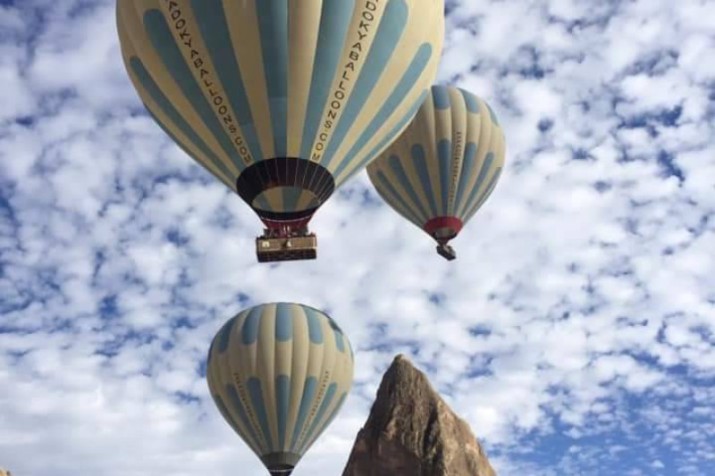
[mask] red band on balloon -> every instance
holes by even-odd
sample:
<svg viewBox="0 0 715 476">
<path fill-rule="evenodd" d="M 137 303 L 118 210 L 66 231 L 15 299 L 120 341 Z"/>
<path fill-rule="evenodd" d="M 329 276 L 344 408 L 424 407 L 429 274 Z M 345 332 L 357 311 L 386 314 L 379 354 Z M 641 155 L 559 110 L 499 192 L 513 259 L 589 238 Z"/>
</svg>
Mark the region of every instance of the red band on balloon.
<svg viewBox="0 0 715 476">
<path fill-rule="evenodd" d="M 437 217 L 430 220 L 423 226 L 424 231 L 433 236 L 436 231 L 444 228 L 448 228 L 454 231 L 454 236 L 447 239 L 447 241 L 457 235 L 461 230 L 463 226 L 463 222 L 459 219 L 455 217 L 449 216 L 443 217 Z"/>
</svg>

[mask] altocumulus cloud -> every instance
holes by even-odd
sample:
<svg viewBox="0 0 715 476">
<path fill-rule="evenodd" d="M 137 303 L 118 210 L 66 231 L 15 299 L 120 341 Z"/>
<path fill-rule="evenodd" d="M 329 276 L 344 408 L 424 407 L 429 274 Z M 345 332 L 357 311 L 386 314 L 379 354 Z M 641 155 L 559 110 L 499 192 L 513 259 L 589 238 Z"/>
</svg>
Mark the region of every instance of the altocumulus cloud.
<svg viewBox="0 0 715 476">
<path fill-rule="evenodd" d="M 289 299 L 325 309 L 338 320 L 357 348 L 356 388 L 340 417 L 294 474 L 339 474 L 386 366 L 397 351 L 409 354 L 483 440 L 500 474 L 559 475 L 705 475 L 715 463 L 715 334 L 715 155 L 715 63 L 708 60 L 715 46 L 713 2 L 653 0 L 617 1 L 575 0 L 447 1 L 448 27 L 440 80 L 471 90 L 491 102 L 508 136 L 508 167 L 492 198 L 455 243 L 461 258 L 450 265 L 436 256 L 428 239 L 381 203 L 363 175 L 346 185 L 318 215 L 313 225 L 321 238 L 319 261 L 258 266 L 251 246 L 261 224 L 238 199 L 193 165 L 146 116 L 123 71 L 115 31 L 113 1 L 4 0 L 0 2 L 0 464 L 23 476 L 232 474 L 263 475 L 260 466 L 214 410 L 204 380 L 205 353 L 212 336 L 224 320 L 253 303 Z"/>
</svg>

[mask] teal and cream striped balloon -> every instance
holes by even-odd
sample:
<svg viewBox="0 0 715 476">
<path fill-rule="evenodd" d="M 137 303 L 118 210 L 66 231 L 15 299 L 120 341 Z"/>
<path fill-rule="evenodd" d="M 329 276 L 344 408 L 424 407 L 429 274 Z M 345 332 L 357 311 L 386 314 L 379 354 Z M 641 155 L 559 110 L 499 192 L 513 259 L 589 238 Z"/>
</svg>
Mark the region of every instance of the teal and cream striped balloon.
<svg viewBox="0 0 715 476">
<path fill-rule="evenodd" d="M 412 122 L 399 138 L 374 161 L 367 168 L 370 179 L 381 197 L 401 215 L 433 237 L 439 244 L 438 250 L 448 248 L 454 259 L 454 253 L 446 244 L 460 232 L 465 223 L 479 210 L 494 189 L 504 166 L 505 156 L 505 140 L 503 132 L 494 113 L 487 103 L 469 92 L 454 87 L 434 86 Z"/>
<path fill-rule="evenodd" d="M 335 417 L 346 399 L 351 388 L 353 376 L 353 352 L 349 341 L 334 321 L 322 312 L 303 305 L 291 303 L 276 303 L 261 305 L 245 310 L 227 322 L 214 338 L 208 355 L 207 378 L 211 394 L 222 415 L 235 431 L 262 461 L 272 475 L 288 476 L 301 458 Z"/>
<path fill-rule="evenodd" d="M 365 166 L 397 137 L 416 113 L 436 75 L 444 36 L 443 0 L 117 0 L 118 28 L 125 66 L 138 93 L 154 119 L 184 151 L 248 203 L 270 229 L 303 228 L 315 212 L 348 177 Z"/>
</svg>

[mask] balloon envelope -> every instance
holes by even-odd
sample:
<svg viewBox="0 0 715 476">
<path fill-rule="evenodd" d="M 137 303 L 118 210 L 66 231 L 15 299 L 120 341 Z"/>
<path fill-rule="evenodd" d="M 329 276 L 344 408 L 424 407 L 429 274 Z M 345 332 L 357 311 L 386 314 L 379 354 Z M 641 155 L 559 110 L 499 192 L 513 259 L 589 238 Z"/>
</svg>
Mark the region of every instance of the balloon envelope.
<svg viewBox="0 0 715 476">
<path fill-rule="evenodd" d="M 504 166 L 505 154 L 505 137 L 495 115 L 487 103 L 467 91 L 448 86 L 433 86 L 430 94 L 409 126 L 397 140 L 367 167 L 370 180 L 383 199 L 401 215 L 425 231 L 443 246 L 457 235 L 465 224 L 481 207 L 494 189 Z"/>
<path fill-rule="evenodd" d="M 269 228 L 302 227 L 345 179 L 368 163 L 396 137 L 414 116 L 436 75 L 444 33 L 443 0 L 120 0 L 117 4 L 118 29 L 125 64 L 132 81 L 148 110 L 161 127 L 195 160 L 245 200 Z"/>
<path fill-rule="evenodd" d="M 353 375 L 353 353 L 349 341 L 334 321 L 322 312 L 303 305 L 291 303 L 263 304 L 246 310 L 227 322 L 214 338 L 208 355 L 207 380 L 213 399 L 226 421 L 262 461 L 272 474 L 287 475 L 335 417 L 350 391 Z"/>
</svg>

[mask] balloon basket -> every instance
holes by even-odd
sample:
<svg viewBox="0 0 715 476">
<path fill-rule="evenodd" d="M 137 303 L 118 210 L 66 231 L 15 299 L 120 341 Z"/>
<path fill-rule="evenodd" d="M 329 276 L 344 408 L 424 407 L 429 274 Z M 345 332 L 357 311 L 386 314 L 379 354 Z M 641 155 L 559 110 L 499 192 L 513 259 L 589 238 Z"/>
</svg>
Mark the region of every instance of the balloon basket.
<svg viewBox="0 0 715 476">
<path fill-rule="evenodd" d="M 274 262 L 304 260 L 312 260 L 317 258 L 317 238 L 315 234 L 305 232 L 300 234 L 294 233 L 283 233 L 277 234 L 271 233 L 271 230 L 267 230 L 263 236 L 256 238 L 256 249 L 257 257 L 259 262 Z"/>
<path fill-rule="evenodd" d="M 436 248 L 438 254 L 444 258 L 449 261 L 456 259 L 456 253 L 454 249 L 450 246 L 446 244 L 439 244 Z"/>
</svg>

